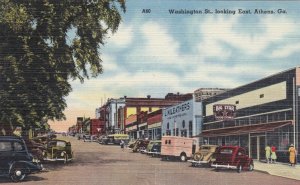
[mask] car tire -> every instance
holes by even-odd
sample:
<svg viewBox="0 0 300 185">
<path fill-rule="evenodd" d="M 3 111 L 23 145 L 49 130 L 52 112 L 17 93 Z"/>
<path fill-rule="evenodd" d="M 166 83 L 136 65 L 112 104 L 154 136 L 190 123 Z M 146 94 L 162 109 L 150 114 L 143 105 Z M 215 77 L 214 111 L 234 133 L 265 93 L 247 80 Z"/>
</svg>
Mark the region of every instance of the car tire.
<svg viewBox="0 0 300 185">
<path fill-rule="evenodd" d="M 25 176 L 26 178 L 26 173 L 24 173 L 24 168 L 21 166 L 20 166 L 13 164 L 13 166 L 12 166 L 10 171 L 10 175 L 9 175 L 12 181 L 15 182 L 19 182 L 23 180 L 24 180 Z"/>
<path fill-rule="evenodd" d="M 239 174 L 242 170 L 242 167 L 243 166 L 239 165 L 237 167 L 237 171 Z"/>
<path fill-rule="evenodd" d="M 249 171 L 253 171 L 254 169 L 254 164 L 252 163 L 250 163 L 248 169 Z"/>
<path fill-rule="evenodd" d="M 187 159 L 185 152 L 184 154 L 183 152 L 180 156 L 180 161 L 185 162 Z"/>
</svg>

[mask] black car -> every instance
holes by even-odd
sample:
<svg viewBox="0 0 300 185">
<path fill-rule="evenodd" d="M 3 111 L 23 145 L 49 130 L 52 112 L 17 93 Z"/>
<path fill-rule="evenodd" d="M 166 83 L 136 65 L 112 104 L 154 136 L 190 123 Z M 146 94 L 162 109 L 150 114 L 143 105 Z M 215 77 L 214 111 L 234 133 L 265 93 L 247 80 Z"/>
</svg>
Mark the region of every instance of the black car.
<svg viewBox="0 0 300 185">
<path fill-rule="evenodd" d="M 42 165 L 36 162 L 33 162 L 33 158 L 31 154 L 29 153 L 25 143 L 23 139 L 19 137 L 13 136 L 0 136 L 0 176 L 3 177 L 7 177 L 11 178 L 12 181 L 16 182 L 21 181 L 28 175 L 32 173 L 41 171 L 42 169 Z"/>
</svg>

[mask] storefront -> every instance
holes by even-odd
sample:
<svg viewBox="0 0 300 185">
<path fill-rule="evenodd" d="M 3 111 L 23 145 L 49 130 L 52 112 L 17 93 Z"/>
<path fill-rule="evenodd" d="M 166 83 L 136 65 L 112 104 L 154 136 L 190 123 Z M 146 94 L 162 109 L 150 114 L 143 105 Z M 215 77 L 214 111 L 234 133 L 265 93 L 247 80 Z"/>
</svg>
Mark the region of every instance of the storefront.
<svg viewBox="0 0 300 185">
<path fill-rule="evenodd" d="M 207 99 L 203 101 L 204 109 L 204 120 L 202 133 L 203 143 L 223 145 L 237 145 L 245 147 L 251 157 L 260 160 L 265 160 L 265 149 L 266 145 L 275 146 L 277 150 L 278 161 L 287 162 L 288 158 L 287 150 L 290 144 L 294 144 L 299 149 L 299 136 L 298 132 L 299 128 L 299 100 L 300 92 L 300 68 L 294 68 L 289 70 L 270 76 L 254 82 L 223 93 Z M 231 105 L 235 106 L 234 117 L 229 119 L 217 119 L 214 105 Z M 229 114 L 224 109 L 223 114 Z"/>
<path fill-rule="evenodd" d="M 196 102 L 193 99 L 186 101 L 177 105 L 171 106 L 162 110 L 162 135 L 168 135 L 186 137 L 192 137 L 200 134 L 201 130 L 202 122 L 202 103 L 200 102 Z"/>
</svg>

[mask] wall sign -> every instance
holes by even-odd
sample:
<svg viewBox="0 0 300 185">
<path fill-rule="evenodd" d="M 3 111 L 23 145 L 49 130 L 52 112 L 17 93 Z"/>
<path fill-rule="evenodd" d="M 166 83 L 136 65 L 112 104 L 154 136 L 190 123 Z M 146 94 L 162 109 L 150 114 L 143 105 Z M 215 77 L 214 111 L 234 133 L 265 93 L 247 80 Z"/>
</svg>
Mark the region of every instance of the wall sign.
<svg viewBox="0 0 300 185">
<path fill-rule="evenodd" d="M 217 105 L 213 105 L 213 109 L 214 115 L 216 120 L 224 120 L 233 119 L 235 116 L 236 107 L 235 105 L 225 104 L 215 104 Z"/>
</svg>

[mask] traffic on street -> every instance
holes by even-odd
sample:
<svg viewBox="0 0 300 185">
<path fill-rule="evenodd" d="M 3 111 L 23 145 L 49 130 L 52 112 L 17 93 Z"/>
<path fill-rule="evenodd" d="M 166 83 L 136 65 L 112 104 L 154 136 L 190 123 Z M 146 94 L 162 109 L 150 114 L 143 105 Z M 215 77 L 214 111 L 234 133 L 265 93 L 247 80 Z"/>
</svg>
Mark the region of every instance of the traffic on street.
<svg viewBox="0 0 300 185">
<path fill-rule="evenodd" d="M 299 184 L 299 181 L 270 175 L 256 171 L 243 171 L 237 174 L 236 170 L 218 170 L 205 166 L 192 167 L 191 163 L 187 162 L 180 162 L 180 160 L 163 160 L 158 156 L 153 157 L 139 152 L 134 152 L 126 146 L 124 150 L 118 145 L 111 144 L 105 145 L 94 142 L 85 142 L 74 137 L 70 136 L 58 136 L 59 139 L 68 140 L 72 145 L 73 155 L 73 160 L 65 163 L 64 161 L 45 161 L 43 165 L 44 169 L 39 173 L 31 174 L 22 181 L 21 184 L 74 184 L 121 185 L 180 185 L 185 184 L 189 185 L 208 184 L 212 185 L 217 184 L 239 184 L 252 185 L 263 184 L 267 185 L 284 184 L 294 185 Z M 0 184 L 13 184 L 8 178 L 0 178 Z"/>
</svg>

